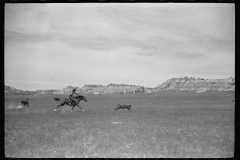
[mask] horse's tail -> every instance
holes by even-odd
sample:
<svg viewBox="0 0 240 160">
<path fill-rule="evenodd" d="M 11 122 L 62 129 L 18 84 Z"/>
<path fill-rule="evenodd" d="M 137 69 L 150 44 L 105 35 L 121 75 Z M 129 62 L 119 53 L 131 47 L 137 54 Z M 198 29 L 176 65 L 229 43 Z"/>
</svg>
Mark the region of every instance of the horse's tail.
<svg viewBox="0 0 240 160">
<path fill-rule="evenodd" d="M 60 101 L 62 99 L 58 98 L 54 98 L 55 101 Z"/>
</svg>

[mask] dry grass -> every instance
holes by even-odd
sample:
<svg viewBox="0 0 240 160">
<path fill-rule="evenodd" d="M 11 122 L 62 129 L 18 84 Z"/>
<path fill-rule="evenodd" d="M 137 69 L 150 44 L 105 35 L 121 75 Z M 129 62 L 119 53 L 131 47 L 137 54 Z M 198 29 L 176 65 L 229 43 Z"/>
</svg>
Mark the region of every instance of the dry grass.
<svg viewBox="0 0 240 160">
<path fill-rule="evenodd" d="M 9 112 L 5 116 L 5 157 L 30 158 L 79 158 L 83 157 L 122 158 L 197 158 L 226 158 L 234 156 L 234 107 L 228 102 L 216 102 L 214 98 L 207 101 L 214 101 L 206 104 L 206 99 L 202 98 L 188 103 L 181 103 L 172 99 L 171 103 L 163 102 L 159 100 L 157 95 L 140 95 L 131 98 L 134 105 L 135 110 L 131 113 L 126 110 L 120 110 L 113 113 L 111 108 L 115 107 L 111 105 L 123 100 L 127 103 L 132 101 L 128 96 L 104 96 L 95 96 L 89 97 L 90 104 L 80 102 L 86 111 L 82 112 L 79 108 L 75 108 L 73 113 L 68 112 L 62 113 L 60 111 L 52 112 L 55 106 L 39 108 L 40 102 L 33 108 L 22 108 L 29 112 L 16 110 L 13 115 Z M 145 101 L 139 101 L 141 96 L 145 96 Z M 181 94 L 187 99 L 189 98 L 187 94 Z"/>
</svg>

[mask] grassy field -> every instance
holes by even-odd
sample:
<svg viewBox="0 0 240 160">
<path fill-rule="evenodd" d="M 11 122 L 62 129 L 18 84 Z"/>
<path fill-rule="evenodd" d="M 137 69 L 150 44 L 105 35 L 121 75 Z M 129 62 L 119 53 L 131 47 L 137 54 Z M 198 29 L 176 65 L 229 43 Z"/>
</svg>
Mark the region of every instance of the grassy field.
<svg viewBox="0 0 240 160">
<path fill-rule="evenodd" d="M 64 96 L 17 96 L 5 95 L 5 157 L 32 158 L 49 158 L 53 157 L 70 158 L 93 157 L 112 158 L 116 157 L 121 158 L 175 158 L 193 158 L 197 157 L 202 158 L 226 158 L 234 156 L 235 131 L 235 107 L 232 102 L 235 92 L 219 92 L 197 93 L 165 91 L 165 92 L 147 94 L 103 95 L 86 95 L 88 102 L 81 101 L 80 105 L 86 112 L 82 112 L 77 106 L 71 114 L 71 107 L 62 107 L 54 113 L 53 110 L 58 103 L 52 98 Z M 128 103 L 133 104 L 134 108 L 133 113 L 126 110 L 119 110 L 113 112 L 114 107 L 119 103 L 124 104 Z M 16 108 L 24 98 L 28 98 L 30 102 L 30 108 Z"/>
</svg>

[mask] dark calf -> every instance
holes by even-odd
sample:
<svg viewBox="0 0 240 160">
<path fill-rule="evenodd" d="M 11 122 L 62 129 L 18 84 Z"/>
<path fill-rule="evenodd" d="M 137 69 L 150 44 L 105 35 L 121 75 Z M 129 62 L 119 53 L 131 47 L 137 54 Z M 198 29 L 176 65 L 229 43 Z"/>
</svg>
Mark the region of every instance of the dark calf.
<svg viewBox="0 0 240 160">
<path fill-rule="evenodd" d="M 133 105 L 129 104 L 122 104 L 124 105 L 117 104 L 117 106 L 114 110 L 114 112 L 119 109 L 127 109 L 131 112 L 132 109 L 133 111 Z"/>
<path fill-rule="evenodd" d="M 28 98 L 27 100 L 23 100 L 21 101 L 21 105 L 24 107 L 29 107 L 29 105 Z"/>
</svg>

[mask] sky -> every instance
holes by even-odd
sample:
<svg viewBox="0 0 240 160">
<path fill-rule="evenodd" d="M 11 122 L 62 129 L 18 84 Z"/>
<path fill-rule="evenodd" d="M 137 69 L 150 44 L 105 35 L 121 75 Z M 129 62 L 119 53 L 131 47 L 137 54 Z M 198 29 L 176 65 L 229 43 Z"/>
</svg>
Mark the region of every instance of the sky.
<svg viewBox="0 0 240 160">
<path fill-rule="evenodd" d="M 140 85 L 146 87 L 156 87 L 170 78 L 179 78 L 180 76 L 197 77 L 208 79 L 221 79 L 235 76 L 235 5 L 230 3 L 145 3 L 106 3 L 102 4 L 94 3 L 72 3 L 66 4 L 56 3 L 30 4 L 5 4 L 4 51 L 4 79 L 5 85 L 24 90 L 61 89 L 70 86 L 82 87 L 86 84 L 98 84 L 107 85 L 111 83 Z"/>
</svg>

